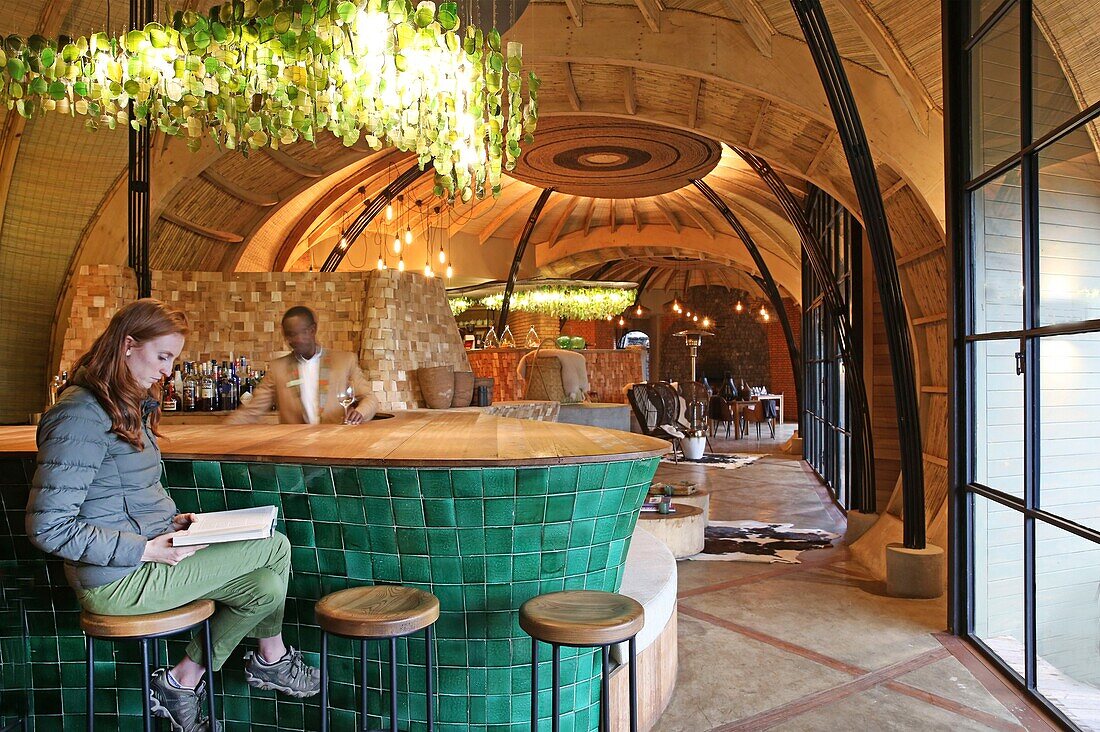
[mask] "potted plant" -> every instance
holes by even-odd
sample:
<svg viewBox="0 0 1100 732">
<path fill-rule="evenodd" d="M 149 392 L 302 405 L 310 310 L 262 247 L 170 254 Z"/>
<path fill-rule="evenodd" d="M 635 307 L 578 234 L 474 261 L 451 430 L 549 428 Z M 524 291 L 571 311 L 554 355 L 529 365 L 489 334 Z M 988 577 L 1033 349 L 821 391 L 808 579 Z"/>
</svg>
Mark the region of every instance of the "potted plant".
<svg viewBox="0 0 1100 732">
<path fill-rule="evenodd" d="M 681 447 L 684 454 L 684 458 L 688 460 L 698 460 L 702 458 L 705 451 L 707 440 L 707 431 L 705 427 L 692 427 L 684 430 L 684 436 L 681 440 Z"/>
</svg>

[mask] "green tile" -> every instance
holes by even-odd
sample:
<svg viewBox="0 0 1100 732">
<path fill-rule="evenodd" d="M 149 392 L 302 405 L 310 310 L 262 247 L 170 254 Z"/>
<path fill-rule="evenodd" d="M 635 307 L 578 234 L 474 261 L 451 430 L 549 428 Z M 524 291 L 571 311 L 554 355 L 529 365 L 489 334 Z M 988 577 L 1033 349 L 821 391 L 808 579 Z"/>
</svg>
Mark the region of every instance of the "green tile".
<svg viewBox="0 0 1100 732">
<path fill-rule="evenodd" d="M 462 580 L 462 570 L 460 557 L 455 556 L 430 556 L 431 576 L 431 581 L 435 583 L 460 583 Z"/>
<path fill-rule="evenodd" d="M 328 467 L 306 466 L 303 469 L 305 490 L 310 494 L 331 495 L 335 495 L 335 489 L 332 475 Z"/>
<path fill-rule="evenodd" d="M 347 572 L 344 553 L 342 549 L 321 549 L 317 549 L 318 567 L 320 573 L 329 575 L 344 576 Z"/>
<path fill-rule="evenodd" d="M 386 474 L 392 496 L 398 497 L 419 499 L 421 497 L 419 484 L 417 474 L 418 470 L 407 468 L 391 468 L 386 470 Z"/>
<path fill-rule="evenodd" d="M 275 465 L 276 477 L 279 489 L 283 493 L 302 493 L 306 491 L 304 479 L 303 467 L 296 465 Z"/>
<path fill-rule="evenodd" d="M 344 523 L 340 527 L 341 532 L 345 549 L 355 551 L 370 551 L 370 545 L 367 526 Z"/>
<path fill-rule="evenodd" d="M 365 505 L 362 498 L 355 496 L 336 495 L 336 499 L 338 514 L 342 523 L 349 524 L 361 525 L 365 523 Z"/>
<path fill-rule="evenodd" d="M 479 498 L 483 497 L 482 476 L 482 470 L 457 469 L 450 471 L 453 494 L 455 498 Z"/>
<path fill-rule="evenodd" d="M 399 557 L 395 554 L 375 554 L 373 557 L 373 565 L 374 578 L 376 582 L 400 582 L 400 564 Z"/>
<path fill-rule="evenodd" d="M 433 527 L 456 527 L 457 521 L 454 499 L 447 498 L 443 499 L 424 499 L 423 506 L 425 525 Z"/>
<path fill-rule="evenodd" d="M 526 496 L 534 496 L 546 494 L 548 489 L 549 469 L 544 467 L 518 469 L 516 476 L 516 491 L 517 495 Z"/>
<path fill-rule="evenodd" d="M 642 484 L 643 483 L 648 484 L 652 479 L 659 461 L 658 457 L 641 460 L 636 460 L 631 463 L 631 467 L 628 479 L 628 483 L 632 485 Z"/>
<path fill-rule="evenodd" d="M 521 498 L 516 501 L 515 515 L 514 521 L 516 525 L 525 524 L 542 524 L 544 520 L 547 499 L 541 496 L 537 497 L 527 497 Z"/>
<path fill-rule="evenodd" d="M 221 467 L 219 463 L 210 461 L 196 461 L 192 462 L 195 484 L 198 488 L 215 488 L 219 489 L 223 488 L 223 480 Z"/>
<path fill-rule="evenodd" d="M 449 470 L 419 470 L 420 489 L 424 498 L 444 498 L 449 499 L 453 497 L 450 472 Z"/>
<path fill-rule="evenodd" d="M 486 575 L 485 558 L 482 556 L 461 556 L 462 576 L 463 582 L 472 583 L 482 583 L 486 581 Z"/>
<path fill-rule="evenodd" d="M 509 555 L 496 555 L 486 557 L 486 582 L 493 583 L 506 583 L 512 581 L 512 557 Z"/>
<path fill-rule="evenodd" d="M 484 522 L 486 526 L 500 527 L 503 526 L 510 526 L 514 523 L 516 510 L 516 500 L 513 498 L 493 498 L 485 501 L 484 510 Z"/>
<path fill-rule="evenodd" d="M 582 547 L 586 547 L 591 544 L 596 522 L 594 519 L 587 519 L 573 522 L 570 533 L 570 548 Z"/>
<path fill-rule="evenodd" d="M 569 523 L 556 523 L 554 524 L 546 524 L 543 528 L 542 546 L 544 551 L 561 550 L 566 549 L 569 545 L 569 539 L 571 527 Z"/>
<path fill-rule="evenodd" d="M 600 491 L 586 491 L 577 494 L 573 512 L 573 519 L 593 518 L 599 514 L 599 509 L 602 499 L 602 495 Z"/>
<path fill-rule="evenodd" d="M 395 498 L 392 500 L 395 523 L 399 527 L 423 527 L 425 523 L 424 508 L 423 503 L 420 498 Z"/>
<path fill-rule="evenodd" d="M 427 555 L 427 535 L 425 530 L 421 528 L 408 528 L 398 527 L 396 531 L 397 535 L 397 550 L 403 554 Z"/>
<path fill-rule="evenodd" d="M 312 515 L 313 521 L 335 522 L 339 521 L 339 509 L 334 496 L 309 495 L 308 500 Z"/>
<path fill-rule="evenodd" d="M 179 512 L 199 512 L 200 510 L 198 494 L 197 490 L 191 489 L 172 489 L 172 495 L 173 499 Z"/>
<path fill-rule="evenodd" d="M 544 528 L 542 524 L 537 524 L 533 525 L 525 525 L 515 527 L 513 533 L 513 554 L 516 554 L 535 551 L 541 551 L 543 546 L 542 540 Z"/>
<path fill-rule="evenodd" d="M 413 582 L 428 583 L 432 581 L 431 568 L 428 556 L 415 556 L 405 555 L 400 558 L 401 565 L 402 579 L 405 582 Z"/>
<path fill-rule="evenodd" d="M 372 497 L 366 497 L 361 500 L 363 500 L 367 524 L 372 525 L 393 526 L 395 521 L 392 502 L 390 498 Z"/>
<path fill-rule="evenodd" d="M 281 500 L 283 508 L 283 518 L 290 519 L 311 520 L 312 516 L 308 498 L 306 495 L 295 494 L 281 495 Z"/>
<path fill-rule="evenodd" d="M 193 471 L 193 462 L 169 460 L 164 462 L 164 472 L 167 479 L 167 485 L 171 487 L 190 488 L 196 487 L 195 477 Z"/>
<path fill-rule="evenodd" d="M 292 547 L 292 566 L 296 572 L 303 572 L 316 574 L 318 570 L 317 554 L 315 549 L 300 547 Z"/>
<path fill-rule="evenodd" d="M 549 469 L 549 474 L 548 491 L 551 493 L 571 493 L 576 491 L 579 473 L 579 466 L 567 465 L 565 466 L 555 466 Z"/>
<path fill-rule="evenodd" d="M 511 555 L 512 551 L 513 530 L 509 527 L 494 527 L 484 529 L 485 537 L 485 548 L 486 554 L 493 555 Z"/>
<path fill-rule="evenodd" d="M 627 485 L 632 465 L 632 461 L 620 461 L 607 464 L 606 475 L 604 481 L 604 488 L 617 488 Z"/>
<path fill-rule="evenodd" d="M 456 522 L 459 528 L 471 527 L 483 527 L 485 523 L 484 516 L 484 502 L 480 499 L 459 499 L 455 500 Z"/>
<path fill-rule="evenodd" d="M 279 487 L 274 465 L 263 463 L 249 463 L 248 467 L 251 485 L 254 490 L 269 491 L 279 491 Z"/>
<path fill-rule="evenodd" d="M 516 470 L 509 468 L 486 468 L 481 471 L 484 494 L 485 498 L 511 496 L 515 495 L 516 483 Z"/>
<path fill-rule="evenodd" d="M 248 490 L 252 488 L 249 478 L 248 465 L 241 463 L 225 462 L 220 464 L 221 468 L 222 478 L 224 485 L 227 489 Z"/>
<path fill-rule="evenodd" d="M 372 525 L 368 527 L 368 535 L 372 551 L 382 554 L 397 554 L 397 548 L 396 529 L 391 526 Z"/>
<path fill-rule="evenodd" d="M 606 464 L 600 463 L 593 463 L 579 466 L 578 486 L 578 490 L 583 491 L 600 489 L 604 487 L 605 483 Z"/>
<path fill-rule="evenodd" d="M 313 524 L 316 540 L 316 545 L 319 548 L 334 549 L 342 549 L 343 547 L 341 528 L 339 524 L 319 522 L 314 522 Z"/>
<path fill-rule="evenodd" d="M 357 476 L 362 496 L 388 497 L 390 494 L 389 487 L 386 477 L 386 470 L 379 468 L 367 468 L 363 469 L 357 469 Z"/>
<path fill-rule="evenodd" d="M 457 530 L 453 529 L 446 529 L 430 528 L 427 530 L 429 549 L 429 554 L 433 556 L 459 556 L 459 543 Z"/>
<path fill-rule="evenodd" d="M 620 519 L 617 517 L 602 517 L 595 520 L 594 527 L 591 539 L 593 543 L 605 543 L 609 542 L 616 537 L 618 527 Z M 632 516 L 630 520 L 634 520 Z"/>
<path fill-rule="evenodd" d="M 286 534 L 292 545 L 304 547 L 312 547 L 316 545 L 314 526 L 313 522 L 300 520 L 287 520 L 285 523 Z"/>
<path fill-rule="evenodd" d="M 518 581 L 531 580 L 535 580 L 539 578 L 541 571 L 541 554 L 530 553 L 513 556 L 513 567 L 514 579 Z"/>
<path fill-rule="evenodd" d="M 251 491 L 231 490 L 227 490 L 224 492 L 227 508 L 231 510 L 250 508 L 254 505 L 253 501 L 254 497 Z"/>
<path fill-rule="evenodd" d="M 205 512 L 225 511 L 227 507 L 225 494 L 223 490 L 205 489 L 199 489 L 198 494 L 200 511 Z"/>
<path fill-rule="evenodd" d="M 589 563 L 587 569 L 590 572 L 600 571 L 606 568 L 609 557 L 609 546 L 606 544 L 599 544 L 592 547 L 589 558 Z"/>
<path fill-rule="evenodd" d="M 567 552 L 563 551 L 552 551 L 541 554 L 541 570 L 543 575 L 560 576 L 564 571 Z"/>
<path fill-rule="evenodd" d="M 618 514 L 621 510 L 626 493 L 626 490 L 621 488 L 610 488 L 601 492 L 601 499 L 598 511 L 598 515 L 603 516 L 608 516 Z"/>
<path fill-rule="evenodd" d="M 332 467 L 331 472 L 332 480 L 336 494 L 343 496 L 353 496 L 357 497 L 362 495 L 359 484 L 355 468 Z"/>
<path fill-rule="evenodd" d="M 550 523 L 569 521 L 574 518 L 574 505 L 577 498 L 576 494 L 562 494 L 560 495 L 550 495 L 547 499 L 545 514 L 545 522 Z"/>
</svg>

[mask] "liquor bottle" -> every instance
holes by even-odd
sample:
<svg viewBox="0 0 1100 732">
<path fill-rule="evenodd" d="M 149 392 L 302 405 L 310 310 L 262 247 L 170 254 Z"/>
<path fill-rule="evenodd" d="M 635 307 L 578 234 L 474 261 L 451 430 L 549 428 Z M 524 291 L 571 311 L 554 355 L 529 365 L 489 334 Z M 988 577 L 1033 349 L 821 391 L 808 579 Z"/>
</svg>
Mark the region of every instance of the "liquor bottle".
<svg viewBox="0 0 1100 732">
<path fill-rule="evenodd" d="M 166 379 L 166 384 L 162 386 L 162 401 L 161 405 L 164 412 L 173 412 L 177 411 L 179 402 L 176 395 L 174 382 L 170 379 Z"/>
<path fill-rule="evenodd" d="M 215 411 L 217 407 L 217 397 L 214 377 L 210 369 L 210 365 L 204 362 L 200 386 L 199 409 L 203 411 Z"/>
<path fill-rule="evenodd" d="M 223 361 L 219 371 L 218 389 L 219 399 L 219 408 L 224 411 L 230 411 L 236 408 L 236 401 L 234 393 L 233 386 L 230 376 L 230 362 Z"/>
<path fill-rule="evenodd" d="M 184 365 L 183 385 L 181 391 L 181 408 L 185 411 L 195 411 L 197 404 L 197 398 L 195 376 L 192 362 L 186 362 Z"/>
<path fill-rule="evenodd" d="M 177 364 L 174 370 L 172 382 L 177 400 L 181 400 L 183 388 L 183 380 L 182 376 L 181 365 Z"/>
<path fill-rule="evenodd" d="M 62 384 L 60 373 L 53 376 L 48 392 L 48 403 L 50 407 L 56 404 Z"/>
<path fill-rule="evenodd" d="M 232 405 L 231 409 L 237 409 L 240 405 L 241 385 L 241 380 L 235 364 L 231 361 L 230 365 L 229 376 L 230 397 Z"/>
</svg>

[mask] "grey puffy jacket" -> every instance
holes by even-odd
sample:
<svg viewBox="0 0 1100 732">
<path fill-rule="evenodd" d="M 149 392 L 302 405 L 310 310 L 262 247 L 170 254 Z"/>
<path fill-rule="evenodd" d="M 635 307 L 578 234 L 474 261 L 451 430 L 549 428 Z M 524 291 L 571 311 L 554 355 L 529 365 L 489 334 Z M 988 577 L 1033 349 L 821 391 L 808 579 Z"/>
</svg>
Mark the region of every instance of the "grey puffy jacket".
<svg viewBox="0 0 1100 732">
<path fill-rule="evenodd" d="M 26 527 L 29 540 L 41 550 L 65 559 L 66 578 L 76 590 L 110 584 L 139 568 L 147 540 L 169 531 L 177 508 L 160 483 L 160 452 L 153 433 L 144 426 L 144 449 L 140 451 L 111 431 L 111 419 L 92 393 L 78 385 L 66 388 L 57 404 L 44 415 L 37 431 L 37 467 L 27 506 Z"/>
</svg>

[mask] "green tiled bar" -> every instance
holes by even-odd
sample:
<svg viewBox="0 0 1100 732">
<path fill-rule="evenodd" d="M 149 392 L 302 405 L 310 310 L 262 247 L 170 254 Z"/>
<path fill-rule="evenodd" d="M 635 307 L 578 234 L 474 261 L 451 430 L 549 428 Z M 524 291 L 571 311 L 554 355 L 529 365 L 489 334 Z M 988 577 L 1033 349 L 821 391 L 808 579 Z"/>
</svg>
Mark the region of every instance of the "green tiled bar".
<svg viewBox="0 0 1100 732">
<path fill-rule="evenodd" d="M 639 507 L 658 464 L 656 455 L 585 463 L 504 467 L 372 467 L 166 458 L 162 478 L 181 511 L 212 511 L 270 504 L 280 507 L 279 527 L 294 547 L 286 617 L 286 639 L 316 663 L 321 638 L 313 620 L 313 604 L 325 593 L 364 584 L 397 583 L 423 588 L 439 597 L 442 612 L 437 624 L 437 729 L 445 731 L 507 732 L 530 729 L 530 639 L 518 628 L 517 609 L 530 596 L 565 589 L 617 590 Z M 84 729 L 84 641 L 77 622 L 79 609 L 57 563 L 31 547 L 23 534 L 23 515 L 34 459 L 9 457 L 0 462 L 4 524 L 0 531 L 4 596 L 0 597 L 0 657 L 3 686 L 0 715 L 31 714 L 33 730 Z M 218 679 L 226 730 L 313 730 L 319 723 L 318 699 L 293 700 L 246 686 L 238 651 Z M 140 714 L 137 644 L 101 644 L 97 651 L 97 723 L 111 729 Z M 595 652 L 562 648 L 562 731 L 597 729 L 599 663 Z M 424 730 L 424 642 L 419 634 L 399 643 L 399 714 L 411 730 Z M 332 728 L 351 729 L 357 724 L 357 645 L 346 639 L 332 639 Z M 378 643 L 369 660 L 371 724 L 382 727 L 387 701 L 379 692 L 384 683 L 388 651 Z M 550 717 L 549 647 L 544 647 L 540 680 L 541 718 Z M 171 642 L 171 655 L 178 658 L 183 641 Z M 25 618 L 29 638 L 18 632 Z"/>
</svg>

